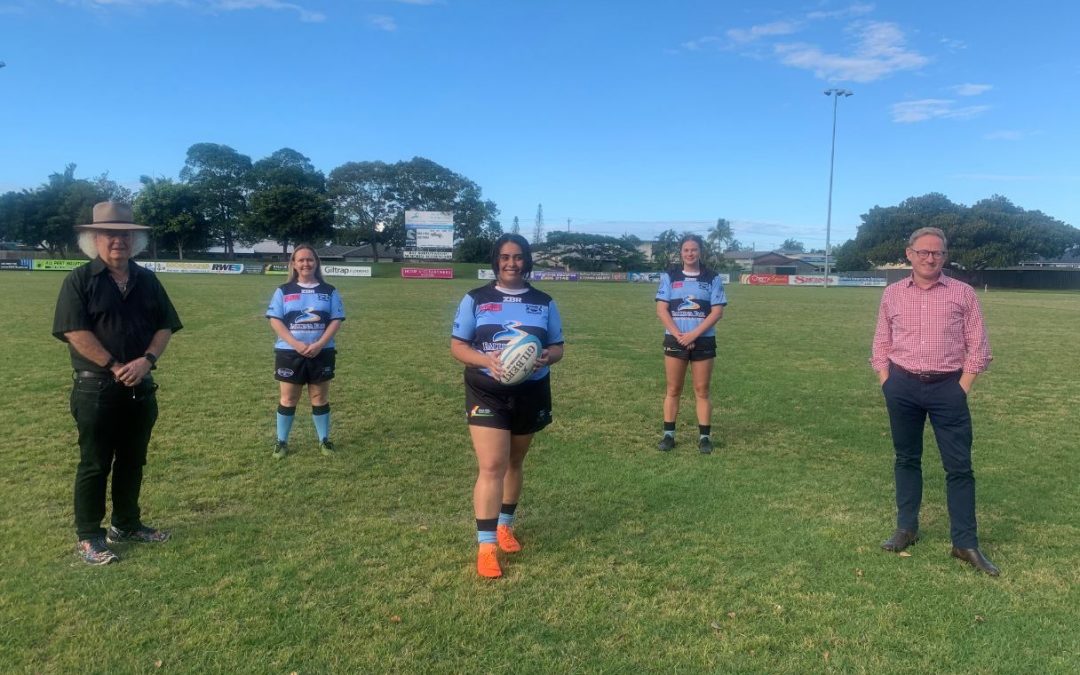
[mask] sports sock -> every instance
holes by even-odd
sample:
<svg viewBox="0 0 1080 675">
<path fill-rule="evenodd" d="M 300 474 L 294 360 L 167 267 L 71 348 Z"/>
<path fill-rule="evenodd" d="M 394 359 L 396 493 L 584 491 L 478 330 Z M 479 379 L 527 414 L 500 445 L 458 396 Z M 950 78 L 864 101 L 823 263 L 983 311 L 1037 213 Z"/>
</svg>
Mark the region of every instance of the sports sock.
<svg viewBox="0 0 1080 675">
<path fill-rule="evenodd" d="M 711 425 L 703 425 L 699 424 L 699 434 L 701 438 L 705 438 L 710 437 L 711 431 Z"/>
<path fill-rule="evenodd" d="M 670 422 L 664 421 L 663 424 L 663 432 L 665 436 L 675 437 L 676 424 L 674 421 Z"/>
<path fill-rule="evenodd" d="M 294 419 L 296 406 L 288 407 L 279 404 L 276 417 L 277 423 L 277 438 L 279 442 L 287 442 Z"/>
<path fill-rule="evenodd" d="M 498 522 L 498 518 L 482 519 L 476 519 L 477 533 L 477 540 L 479 544 L 488 543 L 497 543 L 496 531 Z"/>
<path fill-rule="evenodd" d="M 329 438 L 330 424 L 330 403 L 312 407 L 312 417 L 317 434 L 320 441 Z"/>
<path fill-rule="evenodd" d="M 500 526 L 505 526 L 512 527 L 514 523 L 517 504 L 502 504 L 497 523 Z"/>
</svg>

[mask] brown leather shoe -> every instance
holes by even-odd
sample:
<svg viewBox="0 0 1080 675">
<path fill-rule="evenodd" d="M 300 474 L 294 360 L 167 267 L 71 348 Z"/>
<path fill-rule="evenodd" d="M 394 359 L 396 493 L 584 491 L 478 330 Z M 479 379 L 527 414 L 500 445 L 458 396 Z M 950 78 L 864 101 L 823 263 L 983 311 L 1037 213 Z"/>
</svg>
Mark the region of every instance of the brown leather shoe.
<svg viewBox="0 0 1080 675">
<path fill-rule="evenodd" d="M 982 554 L 978 548 L 959 548 L 953 547 L 951 551 L 951 555 L 956 558 L 967 562 L 979 570 L 993 577 L 999 576 L 1000 572 L 998 568 Z"/>
<path fill-rule="evenodd" d="M 917 531 L 897 528 L 888 540 L 881 544 L 881 549 L 892 552 L 898 552 L 902 551 L 919 540 L 919 536 Z"/>
</svg>

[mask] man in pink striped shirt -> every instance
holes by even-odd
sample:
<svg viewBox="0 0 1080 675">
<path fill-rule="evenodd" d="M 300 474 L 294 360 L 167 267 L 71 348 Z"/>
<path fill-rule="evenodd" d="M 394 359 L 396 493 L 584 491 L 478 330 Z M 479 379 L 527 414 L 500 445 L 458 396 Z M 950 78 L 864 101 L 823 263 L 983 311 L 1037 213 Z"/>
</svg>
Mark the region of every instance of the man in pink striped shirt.
<svg viewBox="0 0 1080 675">
<path fill-rule="evenodd" d="M 896 532 L 881 545 L 887 551 L 899 552 L 919 540 L 918 519 L 922 496 L 922 473 L 923 433 L 926 417 L 930 418 L 946 475 L 947 502 L 951 525 L 952 555 L 995 577 L 1000 572 L 979 550 L 975 512 L 975 482 L 971 463 L 972 423 L 966 399 L 978 374 L 985 371 L 992 357 L 979 304 L 972 287 L 941 273 L 947 258 L 947 242 L 944 233 L 938 228 L 922 228 L 911 234 L 905 253 L 912 266 L 912 276 L 886 287 L 881 301 L 870 363 L 879 376 L 889 413 L 894 448 L 897 515 Z"/>
</svg>

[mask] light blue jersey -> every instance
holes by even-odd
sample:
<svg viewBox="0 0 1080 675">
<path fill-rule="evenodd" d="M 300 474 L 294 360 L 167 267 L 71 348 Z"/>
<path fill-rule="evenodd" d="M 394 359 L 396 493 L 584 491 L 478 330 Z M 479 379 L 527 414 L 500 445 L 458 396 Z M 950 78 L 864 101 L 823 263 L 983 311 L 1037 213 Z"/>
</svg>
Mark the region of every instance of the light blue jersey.
<svg viewBox="0 0 1080 675">
<path fill-rule="evenodd" d="M 726 306 L 727 301 L 722 281 L 715 273 L 704 269 L 698 276 L 687 275 L 680 270 L 672 270 L 662 273 L 655 301 L 666 302 L 673 320 L 680 331 L 686 333 L 700 325 L 709 314 L 713 305 Z M 715 326 L 711 326 L 701 337 L 710 337 L 715 335 Z"/>
<path fill-rule="evenodd" d="M 331 321 L 336 320 L 345 321 L 345 313 L 340 295 L 334 286 L 323 282 L 313 288 L 305 288 L 294 282 L 284 284 L 275 290 L 266 313 L 267 318 L 274 318 L 282 321 L 295 339 L 306 344 L 312 344 L 321 338 Z M 273 348 L 280 350 L 290 350 L 294 349 L 285 341 L 278 337 Z M 330 349 L 335 348 L 334 338 L 323 348 Z"/>
</svg>

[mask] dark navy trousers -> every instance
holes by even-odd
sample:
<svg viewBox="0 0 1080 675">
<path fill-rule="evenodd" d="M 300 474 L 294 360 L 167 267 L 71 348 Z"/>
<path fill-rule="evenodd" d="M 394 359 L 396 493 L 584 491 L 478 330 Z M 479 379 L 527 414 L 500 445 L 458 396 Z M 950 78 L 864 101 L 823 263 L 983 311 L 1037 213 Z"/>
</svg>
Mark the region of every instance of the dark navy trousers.
<svg viewBox="0 0 1080 675">
<path fill-rule="evenodd" d="M 897 527 L 914 531 L 918 529 L 923 485 L 922 477 L 923 433 L 927 416 L 932 425 L 946 477 L 947 506 L 950 518 L 952 544 L 958 548 L 976 548 L 978 544 L 975 510 L 975 481 L 971 462 L 972 426 L 966 395 L 959 383 L 960 372 L 936 382 L 922 382 L 891 364 L 889 377 L 882 387 L 888 409 L 895 454 L 894 474 L 896 487 Z"/>
<path fill-rule="evenodd" d="M 158 413 L 155 391 L 157 387 L 148 376 L 136 387 L 130 388 L 106 378 L 76 378 L 71 394 L 70 407 L 78 429 L 80 456 L 74 487 L 75 527 L 79 540 L 105 536 L 105 531 L 101 524 L 106 512 L 106 492 L 108 477 L 112 472 L 112 524 L 122 530 L 132 530 L 141 527 L 139 499 L 148 444 Z"/>
</svg>

